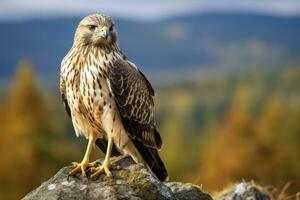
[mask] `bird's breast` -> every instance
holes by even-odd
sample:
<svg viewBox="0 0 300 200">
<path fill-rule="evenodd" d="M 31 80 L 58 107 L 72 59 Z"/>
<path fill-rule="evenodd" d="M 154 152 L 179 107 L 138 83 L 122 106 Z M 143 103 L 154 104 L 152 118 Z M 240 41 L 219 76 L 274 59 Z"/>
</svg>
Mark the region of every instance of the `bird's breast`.
<svg viewBox="0 0 300 200">
<path fill-rule="evenodd" d="M 84 107 L 92 111 L 95 105 L 103 104 L 105 100 L 107 95 L 109 92 L 107 86 L 106 79 L 101 71 L 96 68 L 98 67 L 92 66 L 84 67 L 76 72 L 76 70 L 68 74 L 67 79 L 66 85 L 67 93 L 67 98 L 68 102 L 72 107 L 75 111 L 79 111 L 80 107 Z"/>
<path fill-rule="evenodd" d="M 66 86 L 67 100 L 70 108 L 75 129 L 80 129 L 80 136 L 82 132 L 94 132 L 91 130 L 87 130 L 87 127 L 95 127 L 102 130 L 102 121 L 105 121 L 103 115 L 116 109 L 113 97 L 109 89 L 107 77 L 107 73 L 114 60 L 118 59 L 121 55 L 113 53 L 107 54 L 96 52 L 91 52 L 83 56 L 83 54 L 77 55 L 79 59 L 65 59 L 64 63 L 65 69 L 63 74 L 66 80 Z"/>
</svg>

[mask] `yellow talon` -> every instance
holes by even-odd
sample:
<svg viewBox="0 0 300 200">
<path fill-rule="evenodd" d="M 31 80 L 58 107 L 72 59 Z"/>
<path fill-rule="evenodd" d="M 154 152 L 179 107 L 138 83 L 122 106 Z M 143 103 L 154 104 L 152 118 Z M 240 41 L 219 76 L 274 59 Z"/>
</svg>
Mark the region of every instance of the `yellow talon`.
<svg viewBox="0 0 300 200">
<path fill-rule="evenodd" d="M 81 163 L 74 162 L 72 163 L 73 167 L 72 171 L 69 174 L 69 176 L 73 176 L 77 174 L 77 173 L 81 171 L 82 176 L 86 176 L 86 169 L 97 166 L 97 163 L 95 162 L 90 163 L 89 160 L 93 144 L 95 140 L 95 138 L 92 134 L 89 138 L 88 146 L 87 147 L 86 152 L 82 161 L 81 162 Z"/>
<path fill-rule="evenodd" d="M 96 167 L 91 168 L 92 173 L 93 172 L 90 177 L 93 179 L 96 179 L 101 173 L 105 173 L 107 175 L 105 176 L 112 177 L 112 174 L 109 169 L 110 168 L 110 164 L 105 162 L 101 165 L 102 166 Z"/>
<path fill-rule="evenodd" d="M 98 166 L 96 162 L 89 163 L 88 161 L 83 160 L 81 163 L 73 162 L 72 161 L 73 168 L 71 172 L 70 171 L 69 176 L 73 176 L 80 172 L 81 171 L 82 176 L 86 176 L 86 169 Z"/>
<path fill-rule="evenodd" d="M 113 142 L 112 138 L 108 138 L 108 142 L 106 155 L 103 163 L 101 166 L 94 168 L 91 169 L 92 172 L 95 172 L 89 176 L 93 179 L 96 179 L 100 174 L 104 172 L 108 177 L 112 177 L 112 175 L 109 169 L 111 167 L 110 163 L 110 159 L 111 153 Z"/>
</svg>

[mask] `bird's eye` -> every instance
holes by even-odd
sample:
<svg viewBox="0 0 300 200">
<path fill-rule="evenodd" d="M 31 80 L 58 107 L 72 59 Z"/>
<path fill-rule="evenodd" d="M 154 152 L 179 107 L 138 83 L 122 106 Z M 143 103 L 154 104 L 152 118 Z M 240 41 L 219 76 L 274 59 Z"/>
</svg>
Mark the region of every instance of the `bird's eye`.
<svg viewBox="0 0 300 200">
<path fill-rule="evenodd" d="M 112 31 L 114 27 L 114 24 L 112 24 L 109 30 L 110 31 Z"/>
<path fill-rule="evenodd" d="M 93 25 L 90 25 L 88 26 L 89 30 L 94 31 L 95 30 L 97 26 Z"/>
</svg>

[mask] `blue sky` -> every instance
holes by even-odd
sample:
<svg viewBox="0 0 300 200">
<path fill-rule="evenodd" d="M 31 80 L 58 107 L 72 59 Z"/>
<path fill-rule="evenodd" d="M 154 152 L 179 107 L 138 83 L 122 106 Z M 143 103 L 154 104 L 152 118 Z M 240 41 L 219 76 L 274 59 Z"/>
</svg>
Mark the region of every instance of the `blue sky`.
<svg viewBox="0 0 300 200">
<path fill-rule="evenodd" d="M 136 20 L 153 20 L 162 18 L 190 13 L 194 13 L 224 11 L 230 11 L 247 12 L 262 13 L 274 15 L 280 15 L 287 16 L 300 15 L 300 0 L 153 0 L 151 1 L 141 0 L 63 0 L 0 0 L 0 21 L 13 20 L 20 20 L 38 17 L 75 16 L 81 16 L 90 13 L 101 12 L 109 15 L 127 18 L 132 18 Z"/>
</svg>

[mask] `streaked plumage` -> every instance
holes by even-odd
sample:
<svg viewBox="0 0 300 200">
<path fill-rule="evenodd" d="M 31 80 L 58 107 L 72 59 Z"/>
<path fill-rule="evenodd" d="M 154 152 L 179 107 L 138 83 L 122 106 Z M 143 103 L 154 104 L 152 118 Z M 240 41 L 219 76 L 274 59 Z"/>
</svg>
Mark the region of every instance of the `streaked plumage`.
<svg viewBox="0 0 300 200">
<path fill-rule="evenodd" d="M 110 151 L 112 156 L 117 155 L 129 155 L 136 161 L 144 164 L 161 180 L 165 180 L 167 176 L 167 172 L 157 152 L 161 148 L 162 143 L 154 117 L 154 91 L 151 85 L 144 75 L 140 72 L 134 64 L 129 61 L 119 48 L 117 41 L 117 34 L 115 30 L 113 20 L 109 17 L 102 15 L 91 15 L 84 18 L 80 23 L 76 31 L 73 46 L 63 60 L 61 65 L 60 88 L 63 100 L 68 114 L 71 116 L 74 128 L 77 136 L 82 135 L 89 139 L 89 143 L 86 155 L 81 163 L 77 163 L 77 169 L 81 169 L 83 175 L 85 169 L 89 166 L 90 144 L 96 143 L 106 155 L 107 168 L 109 164 Z M 104 168 L 99 171 L 109 174 Z"/>
</svg>

